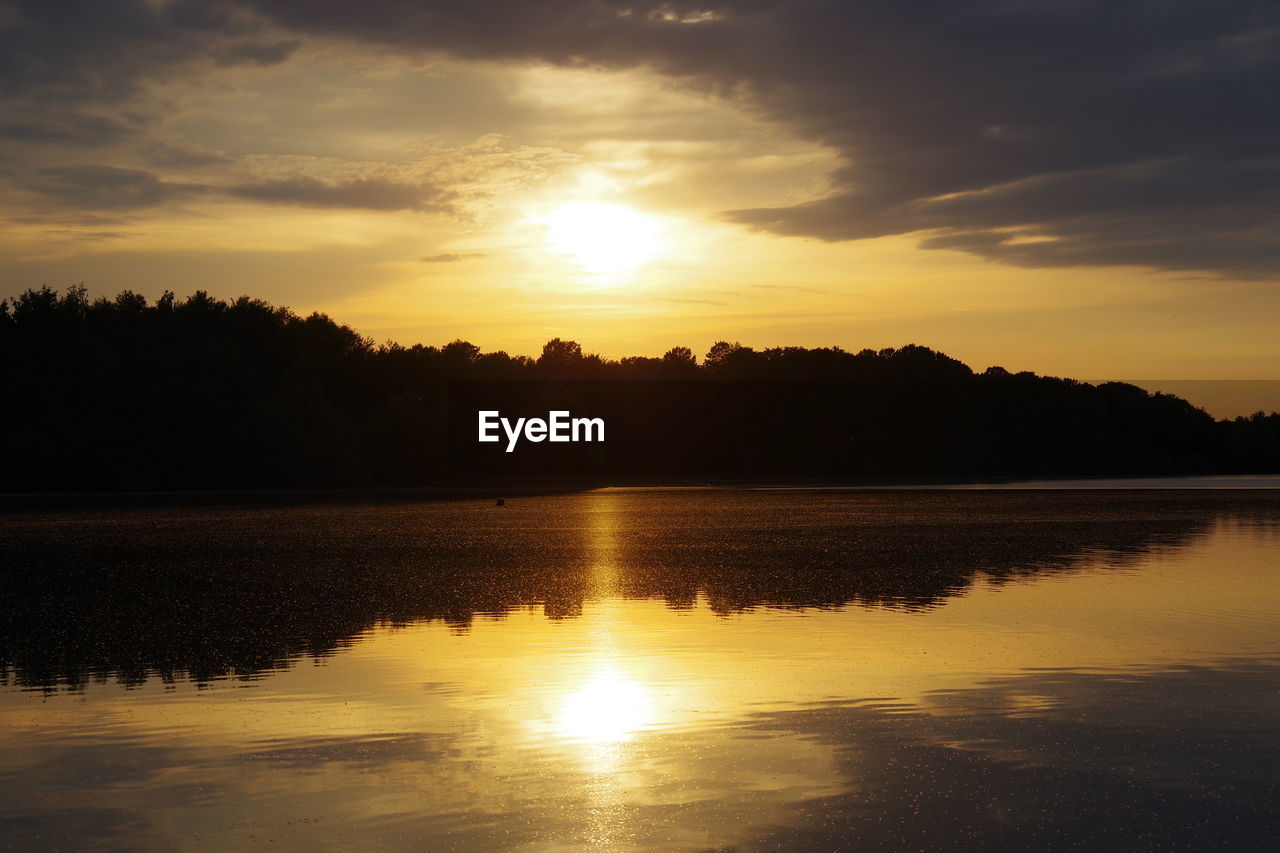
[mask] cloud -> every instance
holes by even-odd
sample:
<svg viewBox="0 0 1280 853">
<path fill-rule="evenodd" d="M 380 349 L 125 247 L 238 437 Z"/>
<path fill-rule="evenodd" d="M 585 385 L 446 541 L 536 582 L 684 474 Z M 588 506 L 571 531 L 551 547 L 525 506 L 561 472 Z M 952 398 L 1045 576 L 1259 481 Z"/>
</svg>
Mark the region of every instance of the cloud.
<svg viewBox="0 0 1280 853">
<path fill-rule="evenodd" d="M 232 65 L 251 67 L 284 63 L 310 42 L 469 60 L 543 62 L 569 67 L 650 68 L 694 89 L 721 95 L 838 154 L 843 166 L 830 175 L 825 194 L 811 200 L 727 211 L 726 219 L 763 231 L 838 242 L 912 233 L 925 248 L 956 250 L 1023 266 L 1129 265 L 1253 276 L 1274 275 L 1280 264 L 1280 7 L 1270 0 L 1042 0 L 903 0 L 711 0 L 707 2 L 462 0 L 385 0 L 360 4 L 327 0 L 119 0 L 13 0 L 0 15 L 0 139 L 31 149 L 46 144 L 102 147 L 151 130 L 166 112 L 148 87 Z M 439 210 L 451 203 L 446 176 L 426 182 L 300 174 L 231 185 L 231 194 L 270 203 L 383 210 Z M 62 188 L 47 174 L 36 181 L 48 197 L 129 204 L 125 187 Z M 137 179 L 132 186 L 140 199 L 192 190 Z M 179 168 L 204 164 L 155 148 L 151 162 Z M 315 153 L 314 144 L 293 141 L 271 153 Z M 265 133 L 251 122 L 244 129 L 282 146 L 280 132 Z"/>
<path fill-rule="evenodd" d="M 0 173 L 5 186 L 28 195 L 27 212 L 44 214 L 10 219 L 78 225 L 89 211 L 131 212 L 161 207 L 194 197 L 243 199 L 261 203 L 323 209 L 354 209 L 383 211 L 452 212 L 462 194 L 423 173 L 431 173 L 431 164 L 417 164 L 417 174 L 394 175 L 389 177 L 328 175 L 324 179 L 301 174 L 292 174 L 205 183 L 170 181 L 149 171 L 103 165 L 85 165 L 32 168 L 12 167 Z M 228 158 L 204 150 L 157 144 L 144 150 L 152 161 L 180 166 L 224 165 Z M 314 169 L 331 171 L 349 164 L 304 159 Z M 441 256 L 434 260 L 454 260 L 469 256 Z"/>
<path fill-rule="evenodd" d="M 157 165 L 184 168 L 218 165 L 231 162 L 231 158 L 200 146 L 178 145 L 157 141 L 144 146 L 142 150 L 143 157 Z"/>
<path fill-rule="evenodd" d="M 161 3 L 148 0 L 10 0 L 0 3 L 0 111 L 20 118 L 0 125 L 0 138 L 66 142 L 78 145 L 109 145 L 125 133 L 139 133 L 160 117 L 161 110 L 145 98 L 149 85 L 169 82 L 182 73 L 196 73 L 203 63 L 225 66 L 282 63 L 301 43 L 296 39 L 282 40 L 265 31 L 260 20 L 235 2 L 176 0 Z M 102 112 L 127 108 L 128 122 L 103 117 Z"/>
<path fill-rule="evenodd" d="M 329 182 L 303 176 L 241 184 L 226 190 L 230 195 L 262 202 L 322 208 L 354 208 L 381 211 L 411 210 L 426 211 L 447 209 L 454 195 L 451 191 L 426 183 L 401 182 L 375 178 L 362 178 Z"/>
<path fill-rule="evenodd" d="M 207 191 L 207 186 L 167 182 L 146 171 L 99 165 L 45 168 L 18 178 L 13 182 L 17 188 L 59 205 L 79 211 L 98 210 L 124 210 L 159 206 Z"/>
<path fill-rule="evenodd" d="M 806 203 L 728 212 L 731 220 L 774 233 L 843 241 L 922 232 L 925 247 L 958 249 L 1002 261 L 1044 266 L 1121 264 L 1266 275 L 1280 264 L 1279 205 L 1273 189 L 1280 179 L 1280 8 L 1267 0 L 1127 0 L 1054 0 L 1043 2 L 920 0 L 888 4 L 871 0 L 727 0 L 707 3 L 557 2 L 530 4 L 511 1 L 427 3 L 399 0 L 355 6 L 330 0 L 245 0 L 248 6 L 293 32 L 480 59 L 520 59 L 612 67 L 649 66 L 692 85 L 733 98 L 841 154 L 846 166 L 831 175 L 828 196 Z M 1031 230 L 1044 239 L 1011 244 L 1004 234 Z"/>
<path fill-rule="evenodd" d="M 265 66 L 278 64 L 287 60 L 302 43 L 298 39 L 267 43 L 241 42 L 229 45 L 214 52 L 214 61 L 221 66 L 232 66 L 246 64 Z"/>
<path fill-rule="evenodd" d="M 270 36 L 256 17 L 234 2 L 179 0 L 159 3 L 148 0 L 114 0 L 110 5 L 93 0 L 8 0 L 0 34 L 0 90 L 8 98 L 38 95 L 68 104 L 124 99 L 136 93 L 143 83 L 172 75 L 175 67 L 211 58 L 224 64 L 281 62 L 299 45 L 298 39 L 284 40 Z"/>
<path fill-rule="evenodd" d="M 77 241 L 96 242 L 126 239 L 129 235 L 125 232 L 115 231 L 80 231 L 69 229 L 52 229 L 44 232 L 50 236 L 61 237 Z"/>
<path fill-rule="evenodd" d="M 453 253 L 451 252 L 428 255 L 419 257 L 418 261 L 422 263 L 453 263 L 460 262 L 467 259 L 485 257 L 484 253 L 475 252 L 465 253 Z"/>
<path fill-rule="evenodd" d="M 118 119 L 85 113 L 49 114 L 39 109 L 16 107 L 7 111 L 7 118 L 0 121 L 0 139 L 20 143 L 56 143 L 75 146 L 95 146 L 109 144 L 133 133 L 134 128 Z"/>
</svg>

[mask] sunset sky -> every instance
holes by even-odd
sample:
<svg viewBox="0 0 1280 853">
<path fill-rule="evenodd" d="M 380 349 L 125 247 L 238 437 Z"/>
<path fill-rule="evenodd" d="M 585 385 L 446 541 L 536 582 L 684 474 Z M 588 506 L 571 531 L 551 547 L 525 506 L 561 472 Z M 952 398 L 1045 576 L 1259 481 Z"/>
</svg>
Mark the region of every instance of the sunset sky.
<svg viewBox="0 0 1280 853">
<path fill-rule="evenodd" d="M 92 295 L 206 291 L 225 298 L 248 294 L 307 313 L 318 309 L 376 339 L 440 344 L 461 336 L 487 349 L 531 354 L 556 335 L 608 356 L 660 353 L 679 344 L 701 353 L 721 337 L 751 345 L 932 346 L 971 364 L 1083 378 L 1280 379 L 1280 7 L 1269 0 L 1112 0 L 839 2 L 768 0 L 692 3 L 265 0 L 34 0 L 0 4 L 0 274 L 4 293 L 84 282 Z"/>
</svg>

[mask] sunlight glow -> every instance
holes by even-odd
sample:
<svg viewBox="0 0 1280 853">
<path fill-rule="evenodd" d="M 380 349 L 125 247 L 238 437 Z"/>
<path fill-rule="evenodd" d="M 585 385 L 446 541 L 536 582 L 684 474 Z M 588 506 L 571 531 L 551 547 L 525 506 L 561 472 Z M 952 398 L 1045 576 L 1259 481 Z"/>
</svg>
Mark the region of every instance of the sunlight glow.
<svg viewBox="0 0 1280 853">
<path fill-rule="evenodd" d="M 653 722 L 653 703 L 648 691 L 639 683 L 621 676 L 610 668 L 596 673 L 586 685 L 566 698 L 558 719 L 560 732 L 568 737 L 594 743 L 612 743 L 626 740 Z"/>
<path fill-rule="evenodd" d="M 625 205 L 591 202 L 564 204 L 548 214 L 543 221 L 547 228 L 547 245 L 552 251 L 566 256 L 585 272 L 607 278 L 621 278 L 653 259 L 666 248 L 662 235 L 665 229 L 660 221 Z"/>
</svg>

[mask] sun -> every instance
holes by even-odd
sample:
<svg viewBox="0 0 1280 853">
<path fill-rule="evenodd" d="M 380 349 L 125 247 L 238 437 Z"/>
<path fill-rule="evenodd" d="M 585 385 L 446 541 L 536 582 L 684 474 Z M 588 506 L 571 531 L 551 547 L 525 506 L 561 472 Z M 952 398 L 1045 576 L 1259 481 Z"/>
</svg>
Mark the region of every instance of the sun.
<svg viewBox="0 0 1280 853">
<path fill-rule="evenodd" d="M 662 234 L 666 229 L 658 219 L 621 204 L 590 202 L 564 204 L 554 210 L 543 219 L 547 231 L 546 240 L 548 248 L 567 257 L 584 272 L 605 279 L 619 279 L 627 276 L 662 253 L 667 246 Z"/>
</svg>

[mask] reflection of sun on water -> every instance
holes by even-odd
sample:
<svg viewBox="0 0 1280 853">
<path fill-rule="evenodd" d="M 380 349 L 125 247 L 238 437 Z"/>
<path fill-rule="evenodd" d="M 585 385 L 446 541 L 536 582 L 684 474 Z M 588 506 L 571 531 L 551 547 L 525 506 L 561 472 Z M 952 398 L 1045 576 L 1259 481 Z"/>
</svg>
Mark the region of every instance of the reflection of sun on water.
<svg viewBox="0 0 1280 853">
<path fill-rule="evenodd" d="M 564 691 L 550 716 L 551 729 L 564 740 L 575 745 L 575 751 L 592 772 L 601 776 L 593 794 L 599 808 L 617 796 L 619 780 L 610 778 L 625 764 L 630 742 L 637 734 L 655 727 L 659 716 L 651 688 L 624 663 L 627 654 L 620 646 L 617 627 L 627 622 L 621 615 L 612 615 L 618 607 L 617 525 L 619 505 L 615 496 L 596 494 L 588 502 L 589 548 L 592 566 L 588 592 L 602 618 L 589 637 L 592 650 L 581 665 L 564 669 Z"/>
<path fill-rule="evenodd" d="M 606 281 L 619 281 L 665 250 L 664 226 L 657 220 L 625 205 L 590 202 L 565 204 L 550 213 L 543 221 L 547 228 L 547 244 L 551 250 L 566 256 L 585 272 Z"/>
<path fill-rule="evenodd" d="M 558 725 L 561 734 L 570 738 L 598 744 L 614 743 L 626 740 L 654 722 L 653 704 L 648 690 L 638 682 L 625 678 L 612 669 L 601 669 L 584 686 L 567 697 L 559 714 Z"/>
</svg>

